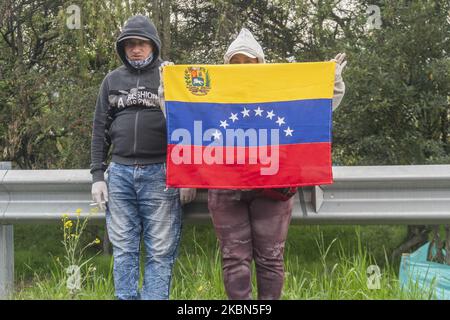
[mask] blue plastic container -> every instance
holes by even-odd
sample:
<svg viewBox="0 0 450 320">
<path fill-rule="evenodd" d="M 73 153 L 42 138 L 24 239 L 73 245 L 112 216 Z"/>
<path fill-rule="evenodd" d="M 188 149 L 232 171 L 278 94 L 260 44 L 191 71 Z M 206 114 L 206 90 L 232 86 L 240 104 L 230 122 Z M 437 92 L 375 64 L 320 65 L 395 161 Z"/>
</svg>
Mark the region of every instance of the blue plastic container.
<svg viewBox="0 0 450 320">
<path fill-rule="evenodd" d="M 401 260 L 399 276 L 401 285 L 404 289 L 415 290 L 419 290 L 425 294 L 430 294 L 431 299 L 450 300 L 450 265 L 427 261 L 428 248 L 430 244 L 429 242 L 410 254 L 403 254 Z"/>
</svg>

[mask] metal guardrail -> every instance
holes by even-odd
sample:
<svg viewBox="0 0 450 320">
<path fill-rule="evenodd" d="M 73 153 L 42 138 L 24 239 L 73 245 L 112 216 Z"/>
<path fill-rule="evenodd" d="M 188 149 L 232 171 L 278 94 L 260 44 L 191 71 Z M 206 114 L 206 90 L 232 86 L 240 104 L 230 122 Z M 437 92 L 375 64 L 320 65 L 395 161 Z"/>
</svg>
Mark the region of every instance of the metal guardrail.
<svg viewBox="0 0 450 320">
<path fill-rule="evenodd" d="M 450 224 L 450 165 L 422 165 L 420 166 L 373 166 L 333 167 L 334 183 L 331 185 L 299 188 L 292 215 L 292 222 L 303 224 Z M 81 217 L 86 217 L 91 212 L 91 177 L 88 170 L 2 170 L 0 165 L 0 299 L 12 291 L 13 280 L 13 224 L 34 222 L 43 223 L 60 222 L 63 213 L 75 218 L 77 208 L 82 210 Z M 195 223 L 209 221 L 206 190 L 200 190 L 194 202 L 184 207 L 184 215 L 187 220 Z M 104 213 L 91 214 L 91 220 L 95 223 L 104 223 Z"/>
<path fill-rule="evenodd" d="M 450 165 L 430 165 L 428 166 L 399 166 L 333 167 L 334 183 L 330 185 L 300 188 L 296 196 L 292 219 L 293 223 L 310 224 L 434 224 L 450 222 Z M 87 170 L 0 170 L 0 224 L 10 224 L 36 222 L 59 222 L 63 213 L 75 216 L 76 209 L 82 209 L 82 216 L 86 216 L 91 210 L 91 176 Z M 188 221 L 209 221 L 206 190 L 200 190 L 195 201 L 185 207 L 185 216 Z M 93 222 L 104 223 L 104 213 L 99 213 L 92 216 Z"/>
</svg>

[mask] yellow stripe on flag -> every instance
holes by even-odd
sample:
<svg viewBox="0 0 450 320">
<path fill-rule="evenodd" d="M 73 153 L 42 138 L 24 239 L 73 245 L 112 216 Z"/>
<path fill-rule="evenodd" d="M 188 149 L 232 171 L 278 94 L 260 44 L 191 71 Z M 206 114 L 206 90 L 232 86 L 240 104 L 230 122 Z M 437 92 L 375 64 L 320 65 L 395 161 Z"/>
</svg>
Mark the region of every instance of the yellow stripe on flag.
<svg viewBox="0 0 450 320">
<path fill-rule="evenodd" d="M 176 65 L 164 67 L 164 85 L 166 101 L 200 102 L 215 103 L 255 103 L 312 99 L 331 99 L 333 95 L 335 62 L 316 62 L 312 63 L 243 64 L 223 65 Z"/>
</svg>

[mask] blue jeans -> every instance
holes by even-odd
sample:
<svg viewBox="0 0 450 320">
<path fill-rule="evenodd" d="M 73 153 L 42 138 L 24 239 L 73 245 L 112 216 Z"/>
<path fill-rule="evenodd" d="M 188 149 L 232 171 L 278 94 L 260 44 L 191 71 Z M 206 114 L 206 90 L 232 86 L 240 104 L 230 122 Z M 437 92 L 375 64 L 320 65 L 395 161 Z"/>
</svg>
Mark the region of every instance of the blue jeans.
<svg viewBox="0 0 450 320">
<path fill-rule="evenodd" d="M 109 200 L 106 211 L 106 220 L 108 235 L 113 246 L 114 268 L 113 272 L 115 289 L 115 294 L 118 299 L 168 299 L 172 274 L 173 265 L 177 254 L 181 230 L 181 207 L 178 189 L 166 188 L 166 166 L 162 163 L 146 165 L 123 165 L 116 163 L 111 163 L 108 169 L 108 180 Z M 141 292 L 138 291 L 139 275 L 139 263 L 141 234 L 145 248 L 145 265 L 143 286 Z"/>
</svg>

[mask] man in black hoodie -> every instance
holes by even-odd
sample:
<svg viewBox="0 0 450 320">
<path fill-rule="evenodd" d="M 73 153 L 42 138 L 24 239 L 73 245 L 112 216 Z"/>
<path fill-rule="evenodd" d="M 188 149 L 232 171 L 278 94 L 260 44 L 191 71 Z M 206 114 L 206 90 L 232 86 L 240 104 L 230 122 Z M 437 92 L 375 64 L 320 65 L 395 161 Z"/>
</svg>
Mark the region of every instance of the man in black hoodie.
<svg viewBox="0 0 450 320">
<path fill-rule="evenodd" d="M 160 80 L 159 69 L 162 62 L 159 56 L 161 44 L 156 28 L 149 19 L 143 16 L 134 16 L 127 21 L 116 43 L 116 50 L 124 64 L 108 74 L 102 82 L 97 101 L 93 125 L 91 152 L 91 171 L 93 178 L 92 194 L 94 201 L 98 203 L 101 209 L 106 209 L 106 222 L 109 237 L 113 246 L 115 295 L 119 299 L 168 299 L 173 266 L 180 238 L 181 224 L 180 190 L 166 187 L 166 167 L 165 163 L 167 144 L 165 119 L 161 110 L 158 95 L 158 88 Z M 141 235 L 145 246 L 146 256 L 143 287 L 140 293 L 138 289 L 139 275 L 139 258 Z M 106 160 L 112 145 L 112 160 L 108 168 Z M 107 168 L 108 176 L 106 183 L 103 176 Z"/>
</svg>

